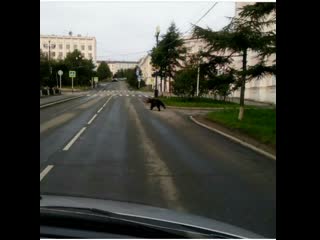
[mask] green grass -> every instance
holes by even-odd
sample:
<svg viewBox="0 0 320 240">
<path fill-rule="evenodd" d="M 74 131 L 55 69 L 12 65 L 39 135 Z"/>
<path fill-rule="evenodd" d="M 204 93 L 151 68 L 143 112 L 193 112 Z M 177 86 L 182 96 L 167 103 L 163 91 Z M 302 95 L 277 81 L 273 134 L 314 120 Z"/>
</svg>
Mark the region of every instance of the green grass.
<svg viewBox="0 0 320 240">
<path fill-rule="evenodd" d="M 217 100 L 206 98 L 192 98 L 172 97 L 159 97 L 165 104 L 169 106 L 186 107 L 237 107 L 239 104 L 231 102 L 225 102 Z"/>
<path fill-rule="evenodd" d="M 209 120 L 220 123 L 231 129 L 236 130 L 249 136 L 261 142 L 275 147 L 276 143 L 276 109 L 245 109 L 244 113 L 244 117 L 242 121 L 238 121 L 238 117 L 239 109 L 231 109 L 229 110 L 224 110 L 212 112 L 208 113 L 206 117 Z"/>
</svg>

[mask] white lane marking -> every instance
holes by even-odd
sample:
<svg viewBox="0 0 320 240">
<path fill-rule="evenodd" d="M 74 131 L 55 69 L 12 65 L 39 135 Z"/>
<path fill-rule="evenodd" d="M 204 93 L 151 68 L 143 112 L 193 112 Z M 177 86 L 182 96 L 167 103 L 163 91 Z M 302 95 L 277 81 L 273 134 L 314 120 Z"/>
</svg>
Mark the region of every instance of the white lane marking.
<svg viewBox="0 0 320 240">
<path fill-rule="evenodd" d="M 127 94 L 126 96 L 128 97 L 130 95 Z"/>
<path fill-rule="evenodd" d="M 102 111 L 103 107 L 102 107 L 96 112 L 99 113 Z"/>
<path fill-rule="evenodd" d="M 97 114 L 96 114 L 89 120 L 88 124 L 89 126 L 92 122 L 97 116 Z"/>
<path fill-rule="evenodd" d="M 119 96 L 122 96 L 122 94 L 119 94 Z"/>
<path fill-rule="evenodd" d="M 92 95 L 88 94 L 85 96 L 89 96 L 88 97 Z"/>
<path fill-rule="evenodd" d="M 40 174 L 40 183 L 44 177 L 50 172 L 48 171 L 52 171 L 50 170 L 55 166 L 51 165 L 48 165 Z"/>
<path fill-rule="evenodd" d="M 134 95 L 130 95 L 134 97 L 136 95 L 132 94 Z"/>
<path fill-rule="evenodd" d="M 83 127 L 73 138 L 63 149 L 63 151 L 65 151 L 69 150 L 69 149 L 73 144 L 80 136 L 86 129 L 86 127 Z"/>
</svg>

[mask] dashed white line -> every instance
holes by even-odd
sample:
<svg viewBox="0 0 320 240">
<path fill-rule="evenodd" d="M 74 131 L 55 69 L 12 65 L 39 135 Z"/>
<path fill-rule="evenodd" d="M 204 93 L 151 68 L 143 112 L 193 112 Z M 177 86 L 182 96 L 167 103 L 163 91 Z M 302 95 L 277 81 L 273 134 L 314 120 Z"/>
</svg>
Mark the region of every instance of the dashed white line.
<svg viewBox="0 0 320 240">
<path fill-rule="evenodd" d="M 100 113 L 102 111 L 103 107 L 102 107 L 96 112 Z"/>
<path fill-rule="evenodd" d="M 83 127 L 73 138 L 63 149 L 63 151 L 65 151 L 69 150 L 69 149 L 73 144 L 80 136 L 86 129 L 86 127 Z"/>
<path fill-rule="evenodd" d="M 50 172 L 48 171 L 52 171 L 50 170 L 55 166 L 51 165 L 48 165 L 40 174 L 40 183 L 44 177 Z"/>
<path fill-rule="evenodd" d="M 89 126 L 92 122 L 97 116 L 97 114 L 96 114 L 89 120 L 88 124 Z"/>
<path fill-rule="evenodd" d="M 122 96 L 120 93 L 119 96 Z"/>
<path fill-rule="evenodd" d="M 128 97 L 130 95 L 127 94 L 126 96 Z"/>
</svg>

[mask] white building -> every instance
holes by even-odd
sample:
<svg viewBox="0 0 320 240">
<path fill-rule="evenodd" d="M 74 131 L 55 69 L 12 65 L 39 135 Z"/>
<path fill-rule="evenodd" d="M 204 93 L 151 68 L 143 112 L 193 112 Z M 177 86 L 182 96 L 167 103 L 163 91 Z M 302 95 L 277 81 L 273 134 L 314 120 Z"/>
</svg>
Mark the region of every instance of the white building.
<svg viewBox="0 0 320 240">
<path fill-rule="evenodd" d="M 49 43 L 50 45 L 50 59 L 64 59 L 67 55 L 67 53 L 72 52 L 77 49 L 83 54 L 84 58 L 93 60 L 93 62 L 96 62 L 96 41 L 95 37 L 85 37 L 80 35 L 74 36 L 70 35 L 66 36 L 48 35 L 40 35 L 40 48 L 47 56 L 49 53 Z"/>
<path fill-rule="evenodd" d="M 97 67 L 99 67 L 100 63 L 103 62 L 103 61 L 107 63 L 113 75 L 114 74 L 119 70 L 122 69 L 131 69 L 135 68 L 138 64 L 138 62 L 132 61 L 118 61 L 102 60 L 98 60 L 97 63 Z"/>
<path fill-rule="evenodd" d="M 153 89 L 154 88 L 155 82 L 155 77 L 152 76 L 153 72 L 154 74 L 153 68 L 151 64 L 151 56 L 148 54 L 139 60 L 138 65 L 142 72 L 142 78 L 144 82 L 145 80 L 146 85 L 151 85 Z M 158 87 L 160 83 L 160 80 L 158 80 Z"/>
</svg>

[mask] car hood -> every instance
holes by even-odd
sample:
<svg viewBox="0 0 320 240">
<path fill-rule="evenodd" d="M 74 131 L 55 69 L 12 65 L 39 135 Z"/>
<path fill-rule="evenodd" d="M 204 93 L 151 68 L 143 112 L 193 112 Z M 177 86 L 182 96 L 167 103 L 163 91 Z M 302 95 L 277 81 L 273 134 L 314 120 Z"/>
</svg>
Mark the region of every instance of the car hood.
<svg viewBox="0 0 320 240">
<path fill-rule="evenodd" d="M 93 208 L 105 211 L 107 211 L 122 215 L 140 217 L 146 219 L 150 219 L 182 224 L 198 228 L 227 234 L 242 238 L 265 238 L 261 236 L 241 228 L 211 219 L 191 214 L 182 213 L 167 209 L 149 206 L 140 204 L 109 200 L 95 199 L 91 198 L 49 195 L 41 195 L 40 207 L 62 207 L 81 208 Z"/>
</svg>

